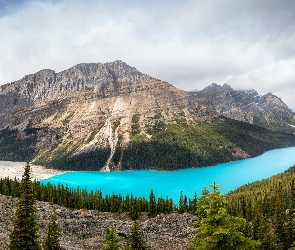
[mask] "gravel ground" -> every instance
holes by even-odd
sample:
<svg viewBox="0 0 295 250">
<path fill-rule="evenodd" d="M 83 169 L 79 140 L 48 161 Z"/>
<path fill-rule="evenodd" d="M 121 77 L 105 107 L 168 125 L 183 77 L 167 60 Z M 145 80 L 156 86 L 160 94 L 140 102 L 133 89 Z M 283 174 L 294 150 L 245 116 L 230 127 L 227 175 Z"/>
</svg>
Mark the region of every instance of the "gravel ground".
<svg viewBox="0 0 295 250">
<path fill-rule="evenodd" d="M 132 227 L 133 222 L 126 213 L 104 213 L 91 210 L 72 210 L 56 205 L 58 219 L 58 223 L 62 230 L 61 243 L 67 250 L 86 250 L 103 249 L 103 244 L 104 235 L 108 226 L 116 226 L 118 229 L 118 233 L 123 243 L 125 243 Z M 161 214 L 153 218 L 148 218 L 146 212 L 139 217 L 139 223 L 144 233 L 144 236 L 153 249 L 158 250 L 182 250 L 187 249 L 194 236 L 195 231 L 191 226 L 196 217 L 188 213 L 183 214 L 173 213 L 167 215 Z M 6 250 L 9 242 L 9 234 L 12 229 L 12 220 L 14 216 L 15 206 L 17 199 L 12 197 L 0 195 L 0 249 Z M 39 231 L 40 237 L 40 242 L 42 242 L 49 219 L 54 206 L 45 202 L 37 202 Z"/>
</svg>

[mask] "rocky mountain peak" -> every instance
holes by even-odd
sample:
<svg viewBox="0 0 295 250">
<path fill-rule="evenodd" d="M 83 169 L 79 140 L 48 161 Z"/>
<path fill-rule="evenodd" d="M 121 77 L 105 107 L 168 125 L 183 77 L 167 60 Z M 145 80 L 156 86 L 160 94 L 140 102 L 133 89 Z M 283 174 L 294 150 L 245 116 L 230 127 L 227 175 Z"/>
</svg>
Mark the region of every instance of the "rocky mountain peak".
<svg viewBox="0 0 295 250">
<path fill-rule="evenodd" d="M 139 83 L 146 83 L 157 80 L 140 72 L 135 68 L 128 65 L 124 62 L 118 60 L 110 63 L 81 63 L 61 72 L 57 73 L 53 70 L 48 69 L 44 69 L 33 74 L 30 74 L 17 81 L 1 86 L 0 93 L 0 109 L 7 108 L 17 105 L 26 105 L 35 102 L 41 101 L 50 98 L 65 97 L 80 92 L 87 92 L 91 91 L 102 97 L 116 95 L 123 93 L 131 93 L 136 88 L 135 85 Z"/>
<path fill-rule="evenodd" d="M 222 84 L 224 85 L 219 85 L 215 83 L 212 83 L 212 84 L 204 88 L 203 90 L 199 91 L 201 94 L 205 95 L 209 95 L 215 93 L 224 92 L 228 92 L 233 90 L 230 85 L 229 85 L 226 83 Z"/>
<path fill-rule="evenodd" d="M 122 60 L 118 60 L 113 62 L 107 63 L 104 64 L 107 70 L 111 73 L 113 77 L 115 82 L 120 83 L 127 83 L 132 84 L 133 82 L 154 80 L 152 79 L 155 79 L 151 77 L 138 71 L 135 67 L 132 67 L 121 61 Z"/>
<path fill-rule="evenodd" d="M 264 95 L 260 95 L 255 89 L 247 90 L 233 90 L 230 85 L 226 84 L 222 85 L 212 84 L 198 92 L 200 93 L 211 101 L 218 112 L 227 117 L 257 125 L 274 130 L 295 133 L 294 124 L 295 126 L 295 115 L 282 100 L 270 92 Z"/>
</svg>

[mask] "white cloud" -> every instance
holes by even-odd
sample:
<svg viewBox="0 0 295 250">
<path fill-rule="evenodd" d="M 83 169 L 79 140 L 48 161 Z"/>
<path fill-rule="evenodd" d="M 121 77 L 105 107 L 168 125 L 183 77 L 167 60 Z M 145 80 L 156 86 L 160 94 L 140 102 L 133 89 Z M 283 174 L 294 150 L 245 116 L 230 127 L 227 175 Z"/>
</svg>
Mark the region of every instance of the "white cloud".
<svg viewBox="0 0 295 250">
<path fill-rule="evenodd" d="M 144 72 L 160 79 L 165 80 L 184 90 L 200 89 L 214 82 L 219 83 L 227 82 L 235 88 L 256 88 L 260 93 L 269 92 L 282 93 L 282 97 L 295 110 L 295 100 L 292 100 L 291 94 L 295 79 L 294 69 L 295 51 L 295 18 L 293 11 L 295 2 L 287 0 L 279 1 L 272 0 L 250 1 L 227 0 L 223 1 L 204 0 L 196 1 L 151 1 L 120 0 L 116 1 L 88 0 L 38 1 L 28 0 L 19 5 L 12 5 L 0 12 L 0 84 L 17 80 L 26 75 L 48 67 L 58 72 L 82 62 L 105 62 L 120 59 Z"/>
</svg>

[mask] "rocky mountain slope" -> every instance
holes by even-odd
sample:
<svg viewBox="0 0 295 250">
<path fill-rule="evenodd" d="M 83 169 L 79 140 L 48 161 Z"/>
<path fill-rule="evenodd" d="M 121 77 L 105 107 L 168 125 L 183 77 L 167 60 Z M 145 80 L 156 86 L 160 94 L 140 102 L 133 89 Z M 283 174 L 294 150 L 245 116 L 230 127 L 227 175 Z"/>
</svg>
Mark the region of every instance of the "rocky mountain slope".
<svg viewBox="0 0 295 250">
<path fill-rule="evenodd" d="M 260 154 L 270 149 L 295 145 L 295 136 L 275 133 L 253 126 L 233 121 L 220 116 L 208 99 L 201 94 L 188 92 L 176 88 L 170 84 L 141 73 L 136 69 L 121 61 L 108 63 L 80 64 L 59 73 L 49 70 L 43 70 L 25 77 L 20 80 L 0 87 L 0 160 L 33 161 L 37 164 L 55 168 L 109 171 L 141 168 L 169 170 L 192 167 L 201 167 L 238 159 L 242 159 Z"/>
<path fill-rule="evenodd" d="M 209 99 L 213 104 L 217 112 L 227 117 L 252 124 L 264 127 L 273 130 L 282 132 L 295 133 L 295 115 L 281 99 L 270 92 L 264 95 L 259 95 L 257 91 L 253 90 L 233 90 L 230 85 L 226 84 L 222 86 L 214 83 L 198 92 Z"/>
<path fill-rule="evenodd" d="M 41 243 L 45 236 L 45 231 L 54 206 L 57 208 L 58 223 L 62 231 L 61 239 L 61 245 L 68 250 L 87 250 L 102 249 L 104 245 L 102 241 L 107 228 L 115 225 L 118 229 L 118 233 L 122 242 L 125 243 L 133 225 L 133 221 L 129 217 L 127 213 L 111 213 L 107 212 L 103 213 L 92 210 L 71 210 L 57 205 L 53 205 L 43 202 L 37 202 L 39 233 L 39 239 Z M 194 236 L 195 229 L 192 228 L 192 224 L 196 217 L 188 213 L 182 214 L 174 213 L 165 215 L 161 214 L 153 218 L 149 218 L 144 212 L 139 219 L 140 226 L 144 233 L 145 238 L 154 250 L 176 249 L 183 250 L 189 246 Z M 12 220 L 17 199 L 7 196 L 0 195 L 0 245 L 0 249 L 4 250 L 8 249 L 9 235 L 12 229 Z"/>
</svg>

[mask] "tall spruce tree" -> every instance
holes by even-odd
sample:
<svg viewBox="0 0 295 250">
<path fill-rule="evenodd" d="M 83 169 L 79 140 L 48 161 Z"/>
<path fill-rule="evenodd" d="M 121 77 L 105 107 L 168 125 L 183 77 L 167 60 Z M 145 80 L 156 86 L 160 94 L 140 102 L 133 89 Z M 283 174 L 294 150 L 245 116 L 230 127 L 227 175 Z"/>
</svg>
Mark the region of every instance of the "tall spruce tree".
<svg viewBox="0 0 295 250">
<path fill-rule="evenodd" d="M 150 247 L 144 239 L 143 233 L 141 230 L 137 221 L 134 221 L 134 223 L 130 234 L 127 241 L 127 244 L 124 249 L 127 250 L 148 250 L 152 249 Z"/>
<path fill-rule="evenodd" d="M 155 217 L 157 214 L 157 212 L 156 199 L 152 188 L 150 192 L 150 197 L 148 205 L 148 216 L 151 217 Z"/>
<path fill-rule="evenodd" d="M 13 221 L 13 229 L 10 235 L 9 249 L 14 250 L 37 250 L 41 249 L 40 245 L 38 241 L 38 236 L 37 234 L 38 230 L 38 226 L 36 220 L 36 214 L 37 210 L 35 206 L 35 197 L 32 182 L 30 176 L 31 172 L 30 167 L 28 162 L 24 169 L 24 173 L 22 177 L 21 184 L 21 194 L 18 200 L 17 204 L 17 208 L 15 212 L 15 217 Z"/>
<path fill-rule="evenodd" d="M 213 192 L 209 193 L 206 192 L 203 200 L 202 198 L 202 207 L 198 207 L 198 213 L 200 217 L 198 217 L 199 222 L 194 225 L 197 227 L 195 238 L 189 250 L 214 250 L 218 249 L 223 250 L 227 249 L 236 250 L 257 249 L 260 243 L 245 237 L 241 231 L 241 230 L 245 223 L 244 219 L 232 216 L 227 213 L 225 208 L 227 203 L 225 196 L 220 194 L 220 191 L 218 190 L 218 186 L 214 181 L 213 185 L 209 185 L 213 188 Z"/>
<path fill-rule="evenodd" d="M 108 227 L 106 233 L 104 236 L 105 236 L 105 240 L 103 241 L 105 244 L 103 250 L 117 250 L 121 249 L 122 245 L 120 243 L 120 239 L 117 234 L 117 230 L 116 227 Z"/>
<path fill-rule="evenodd" d="M 61 233 L 61 229 L 59 227 L 57 223 L 56 209 L 54 208 L 53 212 L 51 216 L 46 235 L 46 237 L 43 243 L 43 250 L 65 250 L 65 248 L 61 247 L 60 244 L 59 238 Z"/>
</svg>

